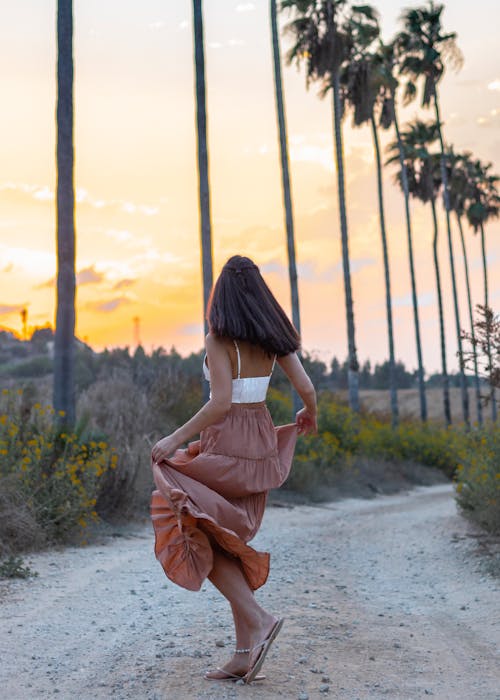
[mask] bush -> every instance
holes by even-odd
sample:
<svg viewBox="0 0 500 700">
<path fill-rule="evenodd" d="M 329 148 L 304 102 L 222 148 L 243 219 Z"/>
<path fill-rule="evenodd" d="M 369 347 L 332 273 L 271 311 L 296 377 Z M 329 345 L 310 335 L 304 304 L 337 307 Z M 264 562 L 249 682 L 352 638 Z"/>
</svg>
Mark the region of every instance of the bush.
<svg viewBox="0 0 500 700">
<path fill-rule="evenodd" d="M 500 534 L 500 430 L 496 429 L 491 431 L 484 430 L 477 436 L 473 443 L 464 448 L 461 461 L 457 468 L 456 486 L 457 502 L 465 515 L 487 530 L 496 534 Z"/>
<path fill-rule="evenodd" d="M 101 480 L 105 474 L 116 467 L 116 455 L 107 443 L 85 433 L 85 427 L 83 423 L 71 434 L 56 425 L 53 408 L 34 402 L 34 390 L 28 387 L 23 390 L 3 390 L 0 396 L 0 479 L 3 495 L 0 501 L 0 532 L 2 544 L 1 555 L 45 542 L 66 541 L 75 531 L 81 532 L 91 520 L 99 519 L 95 508 Z"/>
<path fill-rule="evenodd" d="M 152 484 L 151 471 L 149 467 L 151 447 L 154 441 L 153 425 L 155 418 L 151 403 L 144 389 L 134 383 L 130 375 L 116 372 L 112 378 L 99 380 L 90 386 L 78 401 L 78 414 L 84 417 L 94 432 L 98 431 L 115 446 L 117 457 L 117 468 L 104 475 L 98 495 L 96 508 L 99 514 L 108 517 L 119 513 L 121 517 L 129 515 L 137 508 L 144 510 L 150 497 Z M 167 433 L 169 427 L 167 423 L 165 427 Z"/>
<path fill-rule="evenodd" d="M 2 366 L 2 374 L 12 377 L 23 378 L 38 377 L 53 373 L 53 360 L 47 356 L 37 356 L 22 362 L 13 363 Z"/>
</svg>

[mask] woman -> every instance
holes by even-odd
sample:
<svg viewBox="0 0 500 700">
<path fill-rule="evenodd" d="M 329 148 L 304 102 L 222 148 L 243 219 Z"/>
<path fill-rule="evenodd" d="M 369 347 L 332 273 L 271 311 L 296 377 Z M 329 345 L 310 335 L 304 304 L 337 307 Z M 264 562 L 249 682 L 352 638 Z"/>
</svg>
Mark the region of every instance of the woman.
<svg viewBox="0 0 500 700">
<path fill-rule="evenodd" d="M 256 265 L 248 257 L 234 256 L 224 266 L 211 294 L 207 316 L 209 324 L 203 370 L 211 388 L 210 399 L 195 416 L 173 433 L 158 441 L 152 449 L 152 469 L 157 490 L 153 492 L 151 509 L 155 536 L 155 554 L 171 581 L 191 590 L 199 590 L 206 576 L 230 603 L 236 632 L 236 651 L 226 665 L 204 675 L 207 680 L 244 680 L 249 683 L 263 676 L 257 676 L 269 648 L 284 622 L 273 616 L 256 602 L 253 591 L 265 583 L 269 570 L 269 553 L 257 551 L 248 545 L 261 525 L 268 490 L 280 486 L 289 474 L 297 435 L 316 431 L 316 398 L 314 388 L 296 354 L 300 344 L 299 336 L 263 279 Z M 265 403 L 267 389 L 276 360 L 287 375 L 305 404 L 296 416 L 296 423 L 275 428 Z M 199 433 L 201 438 L 181 451 L 180 446 Z"/>
</svg>

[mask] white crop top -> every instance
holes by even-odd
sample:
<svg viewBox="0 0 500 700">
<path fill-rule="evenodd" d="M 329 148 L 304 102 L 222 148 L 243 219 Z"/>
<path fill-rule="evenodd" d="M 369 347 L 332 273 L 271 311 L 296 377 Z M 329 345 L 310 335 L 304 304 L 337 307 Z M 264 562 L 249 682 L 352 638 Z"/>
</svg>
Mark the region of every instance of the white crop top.
<svg viewBox="0 0 500 700">
<path fill-rule="evenodd" d="M 255 403 L 264 401 L 266 398 L 267 391 L 276 360 L 276 355 L 269 375 L 254 377 L 240 377 L 241 371 L 241 361 L 239 348 L 236 340 L 233 340 L 237 354 L 237 367 L 238 377 L 232 380 L 232 403 Z M 203 370 L 205 378 L 210 382 L 210 373 L 209 368 L 206 363 L 206 354 L 203 363 Z"/>
</svg>

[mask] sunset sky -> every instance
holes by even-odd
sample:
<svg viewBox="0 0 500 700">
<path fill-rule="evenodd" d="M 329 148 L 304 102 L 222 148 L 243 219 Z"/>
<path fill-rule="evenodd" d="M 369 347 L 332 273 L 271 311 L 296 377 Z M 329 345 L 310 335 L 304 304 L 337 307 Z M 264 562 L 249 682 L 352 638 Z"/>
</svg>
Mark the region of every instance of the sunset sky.
<svg viewBox="0 0 500 700">
<path fill-rule="evenodd" d="M 133 317 L 140 317 L 140 336 L 145 348 L 174 346 L 182 353 L 200 349 L 203 341 L 196 160 L 192 19 L 190 1 L 74 0 L 77 272 L 77 334 L 96 349 L 134 344 Z M 289 297 L 267 0 L 204 0 L 209 146 L 215 272 L 232 253 L 252 256 L 288 312 Z M 27 307 L 30 328 L 53 322 L 55 305 L 55 25 L 56 3 L 52 0 L 20 0 L 0 6 L 2 108 L 0 114 L 0 326 L 21 331 L 20 309 Z M 306 92 L 303 74 L 293 66 L 283 69 L 288 124 L 304 348 L 329 361 L 334 354 L 343 360 L 347 350 L 330 97 L 320 100 L 314 85 Z M 500 65 L 498 47 L 499 6 L 494 0 L 481 0 L 472 7 L 468 0 L 452 0 L 444 12 L 444 28 L 457 31 L 465 62 L 460 73 L 447 72 L 440 87 L 446 141 L 500 167 Z M 372 139 L 369 127 L 353 130 L 348 116 L 344 126 L 349 234 L 359 360 L 383 361 L 387 355 L 385 304 Z M 393 286 L 396 355 L 412 368 L 416 366 L 403 202 L 386 169 L 385 184 Z M 430 373 L 439 369 L 438 329 L 432 261 L 430 209 L 412 203 L 425 367 Z M 456 345 L 444 221 L 441 214 L 441 248 L 449 361 L 456 368 Z M 500 226 L 498 221 L 487 228 L 491 305 L 500 310 Z M 482 276 L 479 240 L 467 229 L 475 303 L 482 302 Z M 385 39 L 391 38 L 404 3 L 398 0 L 377 0 Z M 462 327 L 468 326 L 458 237 L 454 238 L 461 295 Z M 413 104 L 400 117 L 433 117 Z M 283 55 L 289 40 L 282 38 Z"/>
</svg>

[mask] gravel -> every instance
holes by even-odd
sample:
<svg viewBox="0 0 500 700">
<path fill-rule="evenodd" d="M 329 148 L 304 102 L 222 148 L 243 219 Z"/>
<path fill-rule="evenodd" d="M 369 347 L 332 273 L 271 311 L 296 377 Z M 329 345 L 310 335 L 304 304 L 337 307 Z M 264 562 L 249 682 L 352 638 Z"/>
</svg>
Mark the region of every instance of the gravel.
<svg viewBox="0 0 500 700">
<path fill-rule="evenodd" d="M 154 557 L 151 524 L 130 526 L 94 545 L 33 554 L 26 561 L 40 575 L 34 579 L 0 582 L 0 695 L 11 700 L 35 700 L 57 696 L 61 700 L 149 700 L 312 699 L 324 697 L 358 700 L 438 698 L 442 700 L 500 700 L 500 584 L 491 571 L 488 552 L 468 523 L 457 513 L 451 485 L 438 485 L 369 500 L 349 499 L 319 506 L 269 508 L 255 545 L 273 552 L 269 582 L 256 595 L 265 607 L 286 617 L 286 623 L 263 666 L 267 678 L 250 686 L 204 681 L 204 670 L 223 664 L 235 644 L 228 607 L 208 581 L 198 595 L 169 583 Z"/>
</svg>

